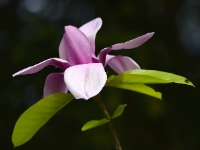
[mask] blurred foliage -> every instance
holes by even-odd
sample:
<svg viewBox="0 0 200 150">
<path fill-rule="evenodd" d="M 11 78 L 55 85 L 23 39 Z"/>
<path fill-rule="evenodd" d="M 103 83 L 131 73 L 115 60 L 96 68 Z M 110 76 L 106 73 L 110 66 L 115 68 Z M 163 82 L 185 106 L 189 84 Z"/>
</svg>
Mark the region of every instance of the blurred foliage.
<svg viewBox="0 0 200 150">
<path fill-rule="evenodd" d="M 96 44 L 96 51 L 98 53 L 103 48 L 119 42 L 123 42 L 131 39 L 146 33 L 154 31 L 155 35 L 145 44 L 137 49 L 113 52 L 110 54 L 123 55 L 127 55 L 133 58 L 144 69 L 160 70 L 170 72 L 184 76 L 191 80 L 196 87 L 195 89 L 187 86 L 171 84 L 167 85 L 153 85 L 153 87 L 163 93 L 163 101 L 158 100 L 147 96 L 129 91 L 107 87 L 103 89 L 102 96 L 109 111 L 113 112 L 118 105 L 125 103 L 128 105 L 124 112 L 123 116 L 114 121 L 117 130 L 120 138 L 123 149 L 130 150 L 188 150 L 196 150 L 200 149 L 199 141 L 200 137 L 200 95 L 199 91 L 200 79 L 200 49 L 194 40 L 199 41 L 199 18 L 190 17 L 191 12 L 199 14 L 199 0 L 101 0 L 97 1 L 87 0 L 0 0 L 0 66 L 1 72 L 0 85 L 1 89 L 0 106 L 0 149 L 5 150 L 12 150 L 11 135 L 16 121 L 23 112 L 42 97 L 43 86 L 47 74 L 53 71 L 61 71 L 53 67 L 48 67 L 36 74 L 12 78 L 12 74 L 24 68 L 52 57 L 58 57 L 58 47 L 63 34 L 65 25 L 74 25 L 78 27 L 96 17 L 101 17 L 103 20 L 103 26 L 97 35 Z M 84 123 L 94 118 L 103 118 L 103 114 L 93 100 L 78 100 L 73 102 L 55 115 L 34 137 L 31 141 L 20 147 L 16 148 L 18 150 L 33 150 L 37 149 L 48 150 L 50 149 L 55 150 L 70 149 L 81 150 L 85 149 L 90 150 L 115 149 L 114 142 L 108 126 L 103 126 L 83 132 L 80 130 Z M 194 35 L 190 35 L 190 30 L 186 30 L 188 26 L 195 30 Z M 113 71 L 107 68 L 109 75 L 113 74 Z M 183 42 L 185 38 L 190 40 L 187 42 Z M 196 19 L 193 23 L 190 19 Z M 183 12 L 180 10 L 188 10 Z"/>
</svg>

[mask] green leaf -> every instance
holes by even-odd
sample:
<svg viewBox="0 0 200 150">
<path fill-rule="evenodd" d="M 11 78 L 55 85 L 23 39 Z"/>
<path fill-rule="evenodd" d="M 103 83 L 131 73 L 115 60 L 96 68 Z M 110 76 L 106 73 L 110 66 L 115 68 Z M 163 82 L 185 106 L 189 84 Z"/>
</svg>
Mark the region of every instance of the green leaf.
<svg viewBox="0 0 200 150">
<path fill-rule="evenodd" d="M 108 83 L 113 82 L 130 84 L 136 83 L 148 84 L 152 84 L 159 83 L 157 84 L 166 83 L 175 83 L 184 84 L 192 86 L 194 86 L 191 81 L 190 81 L 184 77 L 177 75 L 176 75 L 172 73 L 165 72 L 153 70 L 141 70 L 137 69 L 139 70 L 133 70 L 127 71 L 117 76 L 108 82 Z"/>
<path fill-rule="evenodd" d="M 25 111 L 20 117 L 16 123 L 14 129 L 12 137 L 12 141 L 15 147 L 19 146 L 25 143 L 30 140 L 41 127 L 51 118 L 61 109 L 66 105 L 74 98 L 71 94 L 57 93 L 48 96 L 42 99 L 32 106 Z"/>
<path fill-rule="evenodd" d="M 104 118 L 100 120 L 92 120 L 88 122 L 85 124 L 84 125 L 82 128 L 82 131 L 85 131 L 89 129 L 94 128 L 101 125 L 105 124 L 110 121 L 105 118 Z M 119 105 L 113 114 L 112 117 L 113 118 L 119 117 L 123 112 L 124 109 L 127 104 L 123 104 L 125 105 Z"/>
<path fill-rule="evenodd" d="M 108 86 L 120 88 L 134 91 L 151 96 L 161 99 L 161 93 L 159 92 L 153 91 L 155 90 L 150 87 L 143 84 L 152 84 L 175 83 L 184 84 L 192 86 L 194 86 L 191 81 L 190 81 L 184 77 L 170 73 L 160 71 L 152 70 L 130 70 L 116 76 L 113 76 L 109 77 L 105 86 Z"/>
<path fill-rule="evenodd" d="M 127 104 L 122 104 L 124 105 L 119 105 L 115 111 L 112 116 L 112 118 L 115 118 L 121 116 L 123 112 L 125 107 Z"/>
<path fill-rule="evenodd" d="M 108 77 L 107 82 L 111 81 L 112 80 L 117 76 L 114 75 L 112 75 Z"/>
<path fill-rule="evenodd" d="M 94 128 L 98 126 L 102 125 L 108 122 L 108 121 L 105 117 L 104 119 L 98 120 L 94 120 L 90 121 L 83 125 L 85 126 L 82 127 L 82 131 L 85 131 L 89 129 Z"/>
<path fill-rule="evenodd" d="M 107 81 L 106 86 L 109 86 L 119 88 L 133 91 L 148 95 L 159 99 L 162 99 L 162 94 L 159 92 L 157 92 L 152 88 L 146 85 L 142 84 L 135 84 L 127 83 L 129 84 L 124 83 L 114 82 L 108 82 Z"/>
</svg>

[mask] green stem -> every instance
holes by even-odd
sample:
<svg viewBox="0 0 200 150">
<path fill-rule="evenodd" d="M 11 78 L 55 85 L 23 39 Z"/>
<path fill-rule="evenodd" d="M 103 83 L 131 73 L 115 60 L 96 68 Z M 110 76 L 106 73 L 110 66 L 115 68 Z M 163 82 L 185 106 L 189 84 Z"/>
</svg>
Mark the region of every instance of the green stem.
<svg viewBox="0 0 200 150">
<path fill-rule="evenodd" d="M 109 114 L 108 111 L 107 111 L 105 106 L 99 93 L 98 96 L 97 94 L 94 98 L 93 96 L 94 99 L 100 107 L 104 114 L 106 118 L 109 122 L 108 123 L 110 128 L 115 142 L 116 148 L 116 150 L 122 150 L 119 139 L 117 135 L 117 133 L 114 126 L 112 119 Z"/>
</svg>

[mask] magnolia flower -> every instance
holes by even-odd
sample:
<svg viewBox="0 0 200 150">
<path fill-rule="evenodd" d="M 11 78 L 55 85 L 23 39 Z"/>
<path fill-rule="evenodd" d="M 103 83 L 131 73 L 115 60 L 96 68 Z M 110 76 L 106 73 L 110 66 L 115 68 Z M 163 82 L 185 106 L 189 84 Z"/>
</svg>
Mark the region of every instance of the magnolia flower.
<svg viewBox="0 0 200 150">
<path fill-rule="evenodd" d="M 102 22 L 101 18 L 97 18 L 85 24 L 79 28 L 72 26 L 65 26 L 65 32 L 61 41 L 59 48 L 59 58 L 51 58 L 33 66 L 24 69 L 12 75 L 14 76 L 23 75 L 35 73 L 39 71 L 45 67 L 51 65 L 58 67 L 65 72 L 59 73 L 52 73 L 47 76 L 44 87 L 44 97 L 54 93 L 60 92 L 67 93 L 69 90 L 73 96 L 77 99 L 81 98 L 87 100 L 92 97 L 96 95 L 101 91 L 105 84 L 107 79 L 107 75 L 104 69 L 105 66 L 108 65 L 115 71 L 118 73 L 121 73 L 127 70 L 138 69 L 140 68 L 138 64 L 129 57 L 108 55 L 111 50 L 130 49 L 135 48 L 145 43 L 148 39 L 152 37 L 154 33 L 148 33 L 144 35 L 124 43 L 115 44 L 102 50 L 97 57 L 95 54 L 95 39 L 97 31 L 101 28 Z"/>
</svg>

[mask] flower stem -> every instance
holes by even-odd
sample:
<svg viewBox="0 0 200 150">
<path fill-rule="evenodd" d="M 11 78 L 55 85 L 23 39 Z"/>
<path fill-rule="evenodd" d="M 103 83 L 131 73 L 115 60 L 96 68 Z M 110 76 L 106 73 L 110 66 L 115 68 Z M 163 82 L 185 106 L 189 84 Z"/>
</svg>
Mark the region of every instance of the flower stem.
<svg viewBox="0 0 200 150">
<path fill-rule="evenodd" d="M 116 150 L 122 150 L 119 139 L 117 135 L 117 133 L 114 126 L 112 119 L 109 114 L 108 111 L 107 111 L 105 106 L 103 102 L 100 94 L 96 95 L 95 97 L 93 97 L 94 99 L 100 107 L 104 114 L 106 118 L 109 122 L 108 123 L 114 139 L 116 147 Z"/>
</svg>

